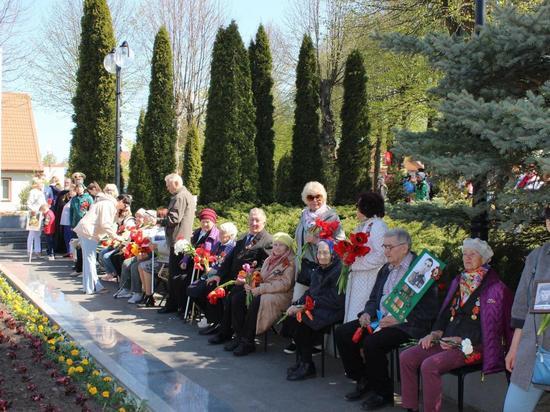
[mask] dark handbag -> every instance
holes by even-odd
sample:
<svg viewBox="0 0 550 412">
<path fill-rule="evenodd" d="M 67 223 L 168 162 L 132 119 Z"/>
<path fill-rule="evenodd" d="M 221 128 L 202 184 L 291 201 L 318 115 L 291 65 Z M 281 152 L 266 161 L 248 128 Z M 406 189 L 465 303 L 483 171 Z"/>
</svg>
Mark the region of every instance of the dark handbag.
<svg viewBox="0 0 550 412">
<path fill-rule="evenodd" d="M 306 286 L 310 286 L 311 282 L 312 274 L 314 272 L 316 265 L 315 263 L 303 258 L 301 262 L 301 266 L 297 277 L 296 282 L 302 284 Z"/>
</svg>

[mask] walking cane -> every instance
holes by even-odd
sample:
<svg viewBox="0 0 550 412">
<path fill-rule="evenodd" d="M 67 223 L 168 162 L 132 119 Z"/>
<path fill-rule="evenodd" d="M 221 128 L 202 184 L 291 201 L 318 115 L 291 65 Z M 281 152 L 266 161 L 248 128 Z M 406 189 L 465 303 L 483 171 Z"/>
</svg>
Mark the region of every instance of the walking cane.
<svg viewBox="0 0 550 412">
<path fill-rule="evenodd" d="M 188 312 L 190 301 L 190 296 L 187 296 L 187 300 L 184 315 L 184 319 L 187 319 Z M 194 283 L 196 272 L 197 274 L 197 270 L 194 265 L 192 273 L 191 280 L 190 284 Z"/>
<path fill-rule="evenodd" d="M 154 288 L 155 272 L 155 268 L 154 264 L 155 254 L 154 250 L 152 251 L 151 266 L 151 295 L 155 294 L 154 293 Z"/>
</svg>

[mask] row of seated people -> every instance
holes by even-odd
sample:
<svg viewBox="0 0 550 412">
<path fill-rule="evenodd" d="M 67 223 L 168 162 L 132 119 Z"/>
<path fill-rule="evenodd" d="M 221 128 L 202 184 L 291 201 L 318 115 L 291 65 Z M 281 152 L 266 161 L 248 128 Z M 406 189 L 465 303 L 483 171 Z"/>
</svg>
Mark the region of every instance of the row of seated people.
<svg viewBox="0 0 550 412">
<path fill-rule="evenodd" d="M 338 293 L 337 283 L 342 265 L 330 240 L 318 240 L 315 263 L 309 272 L 310 280 L 309 288 L 297 299 L 293 299 L 293 289 L 297 276 L 294 240 L 286 233 L 269 234 L 265 229 L 266 216 L 261 209 L 252 209 L 249 216 L 249 232 L 237 241 L 235 246 L 218 267 L 186 287 L 187 294 L 207 317 L 210 326 L 200 331 L 202 335 L 213 334 L 209 339 L 209 344 L 224 344 L 224 349 L 240 357 L 255 351 L 255 337 L 267 331 L 286 313 L 281 333 L 294 340 L 297 347 L 297 363 L 287 369 L 287 379 L 291 382 L 316 376 L 312 355 L 314 342 L 334 325 L 337 345 L 347 377 L 357 382 L 355 390 L 345 395 L 348 401 L 358 400 L 368 395 L 361 407 L 366 410 L 375 410 L 392 404 L 394 388 L 388 373 L 386 353 L 414 340 L 419 343 L 401 353 L 402 394 L 403 406 L 411 410 L 418 410 L 418 370 L 422 377 L 424 410 L 440 410 L 442 399 L 441 376 L 448 371 L 466 365 L 467 359 L 459 348 L 463 339 L 469 338 L 476 353 L 484 355 L 473 362 L 481 363 L 484 374 L 504 371 L 504 356 L 511 340 L 510 316 L 512 295 L 489 264 L 493 252 L 487 243 L 478 239 L 466 239 L 462 247 L 464 271 L 453 280 L 443 305 L 439 305 L 437 284 L 433 284 L 410 313 L 404 323 L 398 323 L 381 304 L 405 274 L 415 259 L 410 235 L 403 229 L 387 230 L 382 238 L 386 262 L 379 270 L 363 310 L 356 314 L 354 320 L 343 323 L 345 311 L 345 295 Z M 261 268 L 261 282 L 254 286 L 238 281 L 238 274 L 246 263 Z M 371 333 L 365 332 L 358 342 L 352 338 L 358 328 L 367 328 L 378 316 L 379 310 L 384 314 L 377 329 Z M 232 280 L 236 282 L 220 300 L 209 300 L 207 295 L 221 285 Z M 310 316 L 299 316 L 308 296 L 315 303 Z M 202 226 L 193 234 L 193 240 L 209 237 Z M 190 279 L 190 267 L 184 266 L 188 273 L 182 279 Z M 247 304 L 247 293 L 252 295 L 251 301 Z M 197 241 L 194 246 L 205 244 Z"/>
</svg>

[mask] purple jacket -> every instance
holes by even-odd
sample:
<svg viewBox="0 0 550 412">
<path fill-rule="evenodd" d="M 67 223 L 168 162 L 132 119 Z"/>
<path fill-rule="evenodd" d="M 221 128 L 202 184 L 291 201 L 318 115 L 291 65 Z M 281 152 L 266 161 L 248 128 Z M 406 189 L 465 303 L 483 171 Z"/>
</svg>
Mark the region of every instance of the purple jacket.
<svg viewBox="0 0 550 412">
<path fill-rule="evenodd" d="M 201 230 L 200 228 L 196 229 L 192 234 L 190 242 L 195 248 L 201 247 L 210 252 L 218 248 L 219 240 L 219 229 L 215 226 L 214 226 L 207 235 L 206 238 L 202 238 L 199 243 L 199 237 Z M 188 264 L 191 257 L 189 256 L 184 256 L 181 262 Z"/>
<path fill-rule="evenodd" d="M 511 310 L 513 299 L 513 295 L 509 288 L 500 280 L 496 271 L 492 267 L 487 273 L 480 287 L 480 315 L 482 339 L 483 356 L 482 363 L 483 361 L 482 373 L 486 374 L 496 373 L 505 370 L 505 355 L 509 348 L 512 339 L 513 331 L 510 326 Z M 440 312 L 440 315 L 449 305 L 459 286 L 460 274 L 451 283 L 446 297 Z"/>
</svg>

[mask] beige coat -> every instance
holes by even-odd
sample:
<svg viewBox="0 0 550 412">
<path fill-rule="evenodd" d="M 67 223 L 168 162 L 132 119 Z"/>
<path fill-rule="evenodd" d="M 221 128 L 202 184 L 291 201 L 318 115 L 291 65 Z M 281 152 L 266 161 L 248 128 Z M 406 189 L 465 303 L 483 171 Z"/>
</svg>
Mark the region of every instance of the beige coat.
<svg viewBox="0 0 550 412">
<path fill-rule="evenodd" d="M 116 236 L 116 199 L 109 195 L 102 193 L 100 193 L 88 211 L 74 229 L 78 236 L 97 241 L 106 236 L 113 238 Z"/>
<path fill-rule="evenodd" d="M 294 263 L 292 257 L 287 265 L 281 263 L 276 266 L 267 274 L 266 265 L 263 266 L 261 272 L 262 282 L 258 288 L 261 295 L 260 306 L 257 319 L 256 332 L 257 335 L 264 333 L 267 330 L 281 317 L 283 312 L 290 306 L 292 299 L 292 294 L 294 283 Z"/>
</svg>

